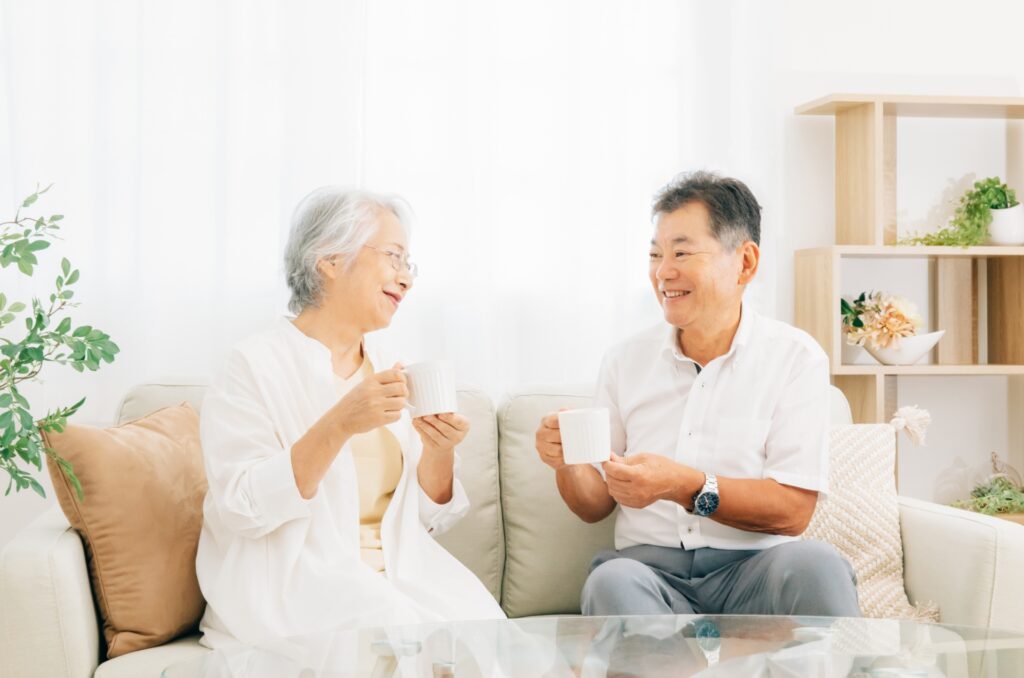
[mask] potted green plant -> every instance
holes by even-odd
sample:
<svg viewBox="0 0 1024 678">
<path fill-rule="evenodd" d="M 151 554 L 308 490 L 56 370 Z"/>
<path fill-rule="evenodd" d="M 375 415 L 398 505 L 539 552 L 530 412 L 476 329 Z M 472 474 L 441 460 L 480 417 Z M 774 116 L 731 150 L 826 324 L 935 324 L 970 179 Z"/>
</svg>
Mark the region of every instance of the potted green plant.
<svg viewBox="0 0 1024 678">
<path fill-rule="evenodd" d="M 111 363 L 119 349 L 106 333 L 88 325 L 74 326 L 66 311 L 78 305 L 72 301 L 80 273 L 63 257 L 48 304 L 34 297 L 28 305 L 22 302 L 8 303 L 7 295 L 0 291 L 0 467 L 10 476 L 5 494 L 29 488 L 44 497 L 46 491 L 32 474 L 41 470 L 43 454 L 53 458 L 81 497 L 82 490 L 70 464 L 44 443 L 41 432 L 63 431 L 67 420 L 84 404 L 84 398 L 69 406 L 59 408 L 40 418 L 34 416 L 31 405 L 20 389 L 21 385 L 37 378 L 47 362 L 67 365 L 79 372 L 98 370 L 102 362 Z M 22 210 L 31 207 L 50 187 L 34 193 L 25 199 L 12 220 L 0 223 L 0 269 L 15 266 L 21 274 L 31 277 L 39 263 L 37 254 L 49 248 L 61 226 L 62 215 L 32 217 L 22 215 Z M 17 338 L 12 331 L 20 314 L 24 316 L 24 333 Z"/>
<path fill-rule="evenodd" d="M 1004 474 L 995 474 L 986 481 L 978 485 L 972 490 L 970 498 L 954 502 L 952 506 L 1005 519 L 1024 524 L 1024 489 Z"/>
<path fill-rule="evenodd" d="M 964 193 L 949 224 L 935 233 L 911 236 L 902 240 L 901 244 L 915 245 L 971 247 L 988 243 L 996 245 L 1024 245 L 1024 210 L 1016 199 L 1015 192 L 997 176 L 974 182 L 973 187 Z"/>
<path fill-rule="evenodd" d="M 1006 184 L 1001 184 L 989 188 L 988 196 L 991 218 L 989 225 L 989 244 L 1010 246 L 1024 245 L 1024 208 L 1016 198 L 1014 190 L 1009 188 Z"/>
</svg>

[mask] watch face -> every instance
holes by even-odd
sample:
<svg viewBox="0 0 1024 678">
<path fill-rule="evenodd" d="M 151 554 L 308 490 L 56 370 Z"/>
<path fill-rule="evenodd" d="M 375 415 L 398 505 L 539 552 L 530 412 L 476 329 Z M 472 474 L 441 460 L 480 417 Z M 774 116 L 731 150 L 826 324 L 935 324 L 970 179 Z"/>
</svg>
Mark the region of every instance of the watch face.
<svg viewBox="0 0 1024 678">
<path fill-rule="evenodd" d="M 709 493 L 705 493 L 698 496 L 695 502 L 696 513 L 706 516 L 711 514 L 717 509 L 719 502 L 718 494 Z"/>
<path fill-rule="evenodd" d="M 699 639 L 706 638 L 720 638 L 721 634 L 718 625 L 712 620 L 704 618 L 700 618 L 694 622 L 695 633 L 695 637 Z"/>
<path fill-rule="evenodd" d="M 695 628 L 695 636 L 698 644 L 704 652 L 712 652 L 718 650 L 721 645 L 721 637 L 719 628 L 713 621 L 703 619 L 696 621 Z"/>
</svg>

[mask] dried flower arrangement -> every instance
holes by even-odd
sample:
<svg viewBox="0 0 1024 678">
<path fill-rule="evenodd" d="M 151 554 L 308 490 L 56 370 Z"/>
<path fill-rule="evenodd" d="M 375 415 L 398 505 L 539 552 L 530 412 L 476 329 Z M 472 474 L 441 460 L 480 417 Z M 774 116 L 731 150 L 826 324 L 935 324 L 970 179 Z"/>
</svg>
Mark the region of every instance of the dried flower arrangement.
<svg viewBox="0 0 1024 678">
<path fill-rule="evenodd" d="M 847 343 L 863 347 L 867 342 L 874 348 L 898 348 L 900 339 L 915 335 L 922 325 L 922 320 L 915 305 L 905 298 L 880 292 L 862 293 L 852 301 L 841 299 L 842 324 Z"/>
</svg>

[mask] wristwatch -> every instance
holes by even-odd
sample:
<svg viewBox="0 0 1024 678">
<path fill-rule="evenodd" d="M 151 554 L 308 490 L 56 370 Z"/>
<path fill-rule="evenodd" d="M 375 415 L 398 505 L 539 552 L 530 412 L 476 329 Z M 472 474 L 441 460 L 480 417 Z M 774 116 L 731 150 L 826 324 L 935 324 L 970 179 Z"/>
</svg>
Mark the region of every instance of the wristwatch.
<svg viewBox="0 0 1024 678">
<path fill-rule="evenodd" d="M 699 492 L 694 495 L 693 500 L 693 514 L 704 517 L 712 515 L 717 509 L 719 505 L 719 499 L 717 478 L 714 474 L 705 473 L 705 483 Z"/>
<path fill-rule="evenodd" d="M 701 618 L 694 622 L 695 637 L 697 644 L 705 658 L 709 667 L 719 662 L 720 656 L 720 650 L 722 642 L 720 630 L 715 622 L 710 620 Z"/>
</svg>

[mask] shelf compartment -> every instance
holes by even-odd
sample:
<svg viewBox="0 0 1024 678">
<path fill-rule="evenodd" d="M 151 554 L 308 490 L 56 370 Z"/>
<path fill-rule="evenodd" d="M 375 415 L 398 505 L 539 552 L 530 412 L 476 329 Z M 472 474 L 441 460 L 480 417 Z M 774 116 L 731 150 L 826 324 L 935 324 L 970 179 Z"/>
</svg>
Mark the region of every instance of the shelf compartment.
<svg viewBox="0 0 1024 678">
<path fill-rule="evenodd" d="M 812 335 L 827 353 L 833 375 L 894 375 L 898 374 L 943 375 L 1024 375 L 1024 247 L 930 248 L 875 246 L 834 246 L 801 250 L 795 252 L 795 324 Z M 906 366 L 842 365 L 840 294 L 842 258 L 905 258 L 910 256 L 930 258 L 928 302 L 933 325 L 948 332 L 933 351 L 934 364 Z M 979 341 L 984 325 L 988 355 L 985 364 L 979 364 Z M 981 299 L 981 282 L 985 283 L 985 298 Z"/>
<path fill-rule="evenodd" d="M 1012 363 L 1024 363 L 1024 258 L 989 259 L 987 263 L 988 329 L 988 352 L 989 362 Z"/>
<path fill-rule="evenodd" d="M 855 94 L 833 94 L 795 107 L 796 115 L 826 115 L 835 118 L 835 242 L 840 245 L 895 245 L 898 241 L 896 214 L 897 119 L 902 118 L 960 118 L 1024 120 L 1024 97 L 938 97 L 905 95 Z M 1013 165 L 1020 163 L 1020 140 L 1013 141 L 1008 137 L 1008 162 Z M 1010 170 L 1010 183 L 1022 177 L 1011 176 L 1016 170 Z"/>
</svg>

